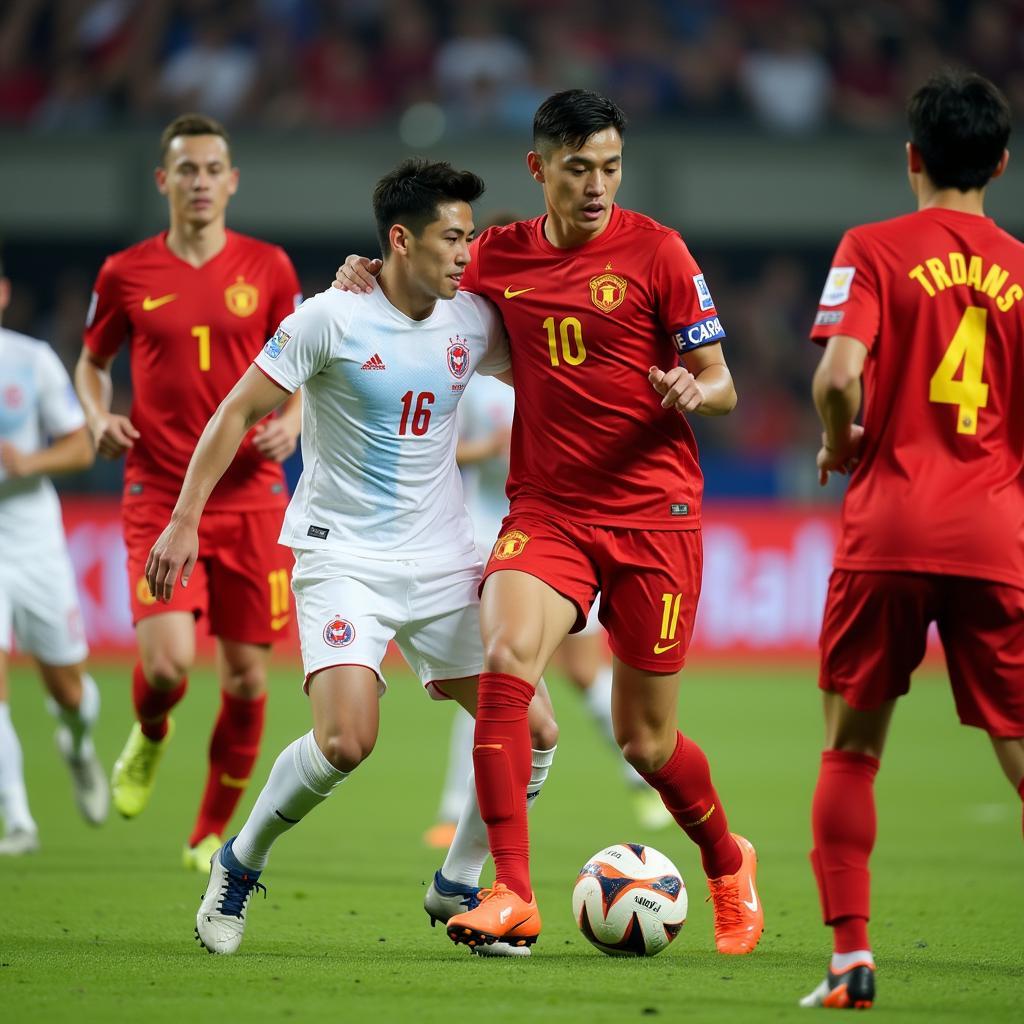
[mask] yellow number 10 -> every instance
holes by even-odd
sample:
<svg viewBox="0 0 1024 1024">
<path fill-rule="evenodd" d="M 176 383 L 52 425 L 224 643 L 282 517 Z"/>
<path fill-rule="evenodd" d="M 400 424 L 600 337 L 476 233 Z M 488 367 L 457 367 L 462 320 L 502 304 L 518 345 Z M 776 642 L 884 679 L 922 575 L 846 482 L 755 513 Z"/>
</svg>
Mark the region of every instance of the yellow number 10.
<svg viewBox="0 0 1024 1024">
<path fill-rule="evenodd" d="M 987 310 L 980 307 L 967 307 L 956 331 L 930 381 L 929 400 L 936 403 L 957 405 L 957 433 L 976 434 L 978 410 L 987 406 L 989 385 L 982 381 L 983 366 L 986 336 Z M 963 368 L 961 379 L 954 379 L 962 362 Z"/>
<path fill-rule="evenodd" d="M 581 321 L 574 317 L 566 317 L 558 322 L 558 334 L 556 338 L 555 317 L 548 317 L 542 323 L 547 333 L 551 366 L 560 366 L 558 341 L 560 341 L 561 358 L 569 365 L 574 366 L 581 364 L 586 359 L 586 350 L 583 342 Z"/>
<path fill-rule="evenodd" d="M 211 360 L 210 333 L 210 327 L 206 325 L 195 326 L 190 330 L 193 337 L 197 338 L 199 351 L 199 369 L 204 372 L 210 370 Z"/>
</svg>

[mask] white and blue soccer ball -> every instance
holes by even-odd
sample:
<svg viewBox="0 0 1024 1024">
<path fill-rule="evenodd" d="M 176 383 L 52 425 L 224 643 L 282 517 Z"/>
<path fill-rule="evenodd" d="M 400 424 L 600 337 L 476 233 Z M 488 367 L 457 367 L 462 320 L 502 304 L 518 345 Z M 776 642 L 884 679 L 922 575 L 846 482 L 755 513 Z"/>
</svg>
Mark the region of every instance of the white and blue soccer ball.
<svg viewBox="0 0 1024 1024">
<path fill-rule="evenodd" d="M 573 913 L 582 934 L 603 953 L 613 956 L 653 956 L 665 949 L 678 934 L 685 922 L 688 905 L 687 892 L 681 875 L 670 859 L 650 846 L 630 843 L 606 847 L 594 855 L 580 871 L 573 890 Z"/>
</svg>

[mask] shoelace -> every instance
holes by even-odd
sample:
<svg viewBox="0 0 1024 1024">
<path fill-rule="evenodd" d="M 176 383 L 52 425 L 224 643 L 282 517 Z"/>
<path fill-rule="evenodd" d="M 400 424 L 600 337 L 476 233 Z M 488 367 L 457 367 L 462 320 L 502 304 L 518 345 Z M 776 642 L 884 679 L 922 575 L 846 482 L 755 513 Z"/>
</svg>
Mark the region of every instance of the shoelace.
<svg viewBox="0 0 1024 1024">
<path fill-rule="evenodd" d="M 226 870 L 226 879 L 223 885 L 219 909 L 222 914 L 242 918 L 248 898 L 254 889 L 261 891 L 266 899 L 267 890 L 263 883 L 250 879 L 248 875 L 238 875 Z"/>
<path fill-rule="evenodd" d="M 503 895 L 508 892 L 507 886 L 502 883 L 496 883 L 495 887 L 480 888 L 477 894 L 477 898 L 480 904 L 497 897 Z"/>
<path fill-rule="evenodd" d="M 709 880 L 710 892 L 705 902 L 713 901 L 716 912 L 716 928 L 728 927 L 741 924 L 743 919 L 740 907 L 739 889 L 737 885 L 718 880 Z"/>
<path fill-rule="evenodd" d="M 145 785 L 149 784 L 152 767 L 158 754 L 159 746 L 151 744 L 147 744 L 138 751 L 136 755 L 129 760 L 125 766 L 125 774 L 135 783 L 139 785 Z"/>
</svg>

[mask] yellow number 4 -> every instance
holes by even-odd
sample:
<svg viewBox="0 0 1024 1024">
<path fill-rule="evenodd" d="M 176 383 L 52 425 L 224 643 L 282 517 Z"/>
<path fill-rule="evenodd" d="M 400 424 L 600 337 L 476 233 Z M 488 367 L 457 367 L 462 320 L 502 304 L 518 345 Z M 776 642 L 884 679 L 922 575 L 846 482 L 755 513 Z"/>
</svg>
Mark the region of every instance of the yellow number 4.
<svg viewBox="0 0 1024 1024">
<path fill-rule="evenodd" d="M 988 385 L 982 381 L 982 376 L 986 336 L 987 310 L 980 307 L 967 307 L 956 331 L 930 381 L 929 398 L 930 402 L 957 405 L 957 433 L 976 434 L 978 410 L 988 405 Z M 963 369 L 961 379 L 954 378 L 962 363 Z"/>
</svg>

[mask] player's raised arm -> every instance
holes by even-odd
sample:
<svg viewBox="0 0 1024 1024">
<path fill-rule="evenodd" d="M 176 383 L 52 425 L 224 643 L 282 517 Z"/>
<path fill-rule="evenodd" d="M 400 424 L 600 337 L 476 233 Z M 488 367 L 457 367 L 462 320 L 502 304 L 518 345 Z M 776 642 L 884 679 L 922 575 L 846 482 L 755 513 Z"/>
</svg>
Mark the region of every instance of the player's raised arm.
<svg viewBox="0 0 1024 1024">
<path fill-rule="evenodd" d="M 708 416 L 724 415 L 732 411 L 737 401 L 736 390 L 720 344 L 711 344 L 690 350 L 682 356 L 682 365 L 663 371 L 653 365 L 649 370 L 649 378 L 654 389 L 662 395 L 662 408 L 674 408 L 681 413 L 695 413 Z"/>
<path fill-rule="evenodd" d="M 814 376 L 812 387 L 813 400 L 823 425 L 822 446 L 817 456 L 820 485 L 826 485 L 830 472 L 849 473 L 855 465 L 863 440 L 863 428 L 853 422 L 861 405 L 862 390 L 861 377 L 868 351 L 864 343 L 850 336 L 837 335 L 830 338 Z"/>
<path fill-rule="evenodd" d="M 289 393 L 254 366 L 250 367 L 221 403 L 204 430 L 193 454 L 170 522 L 151 549 L 146 566 L 146 577 L 152 593 L 158 600 L 169 602 L 178 573 L 182 572 L 182 585 L 186 586 L 198 554 L 198 525 L 204 507 L 213 489 L 231 463 L 248 430 L 287 400 Z"/>
</svg>

